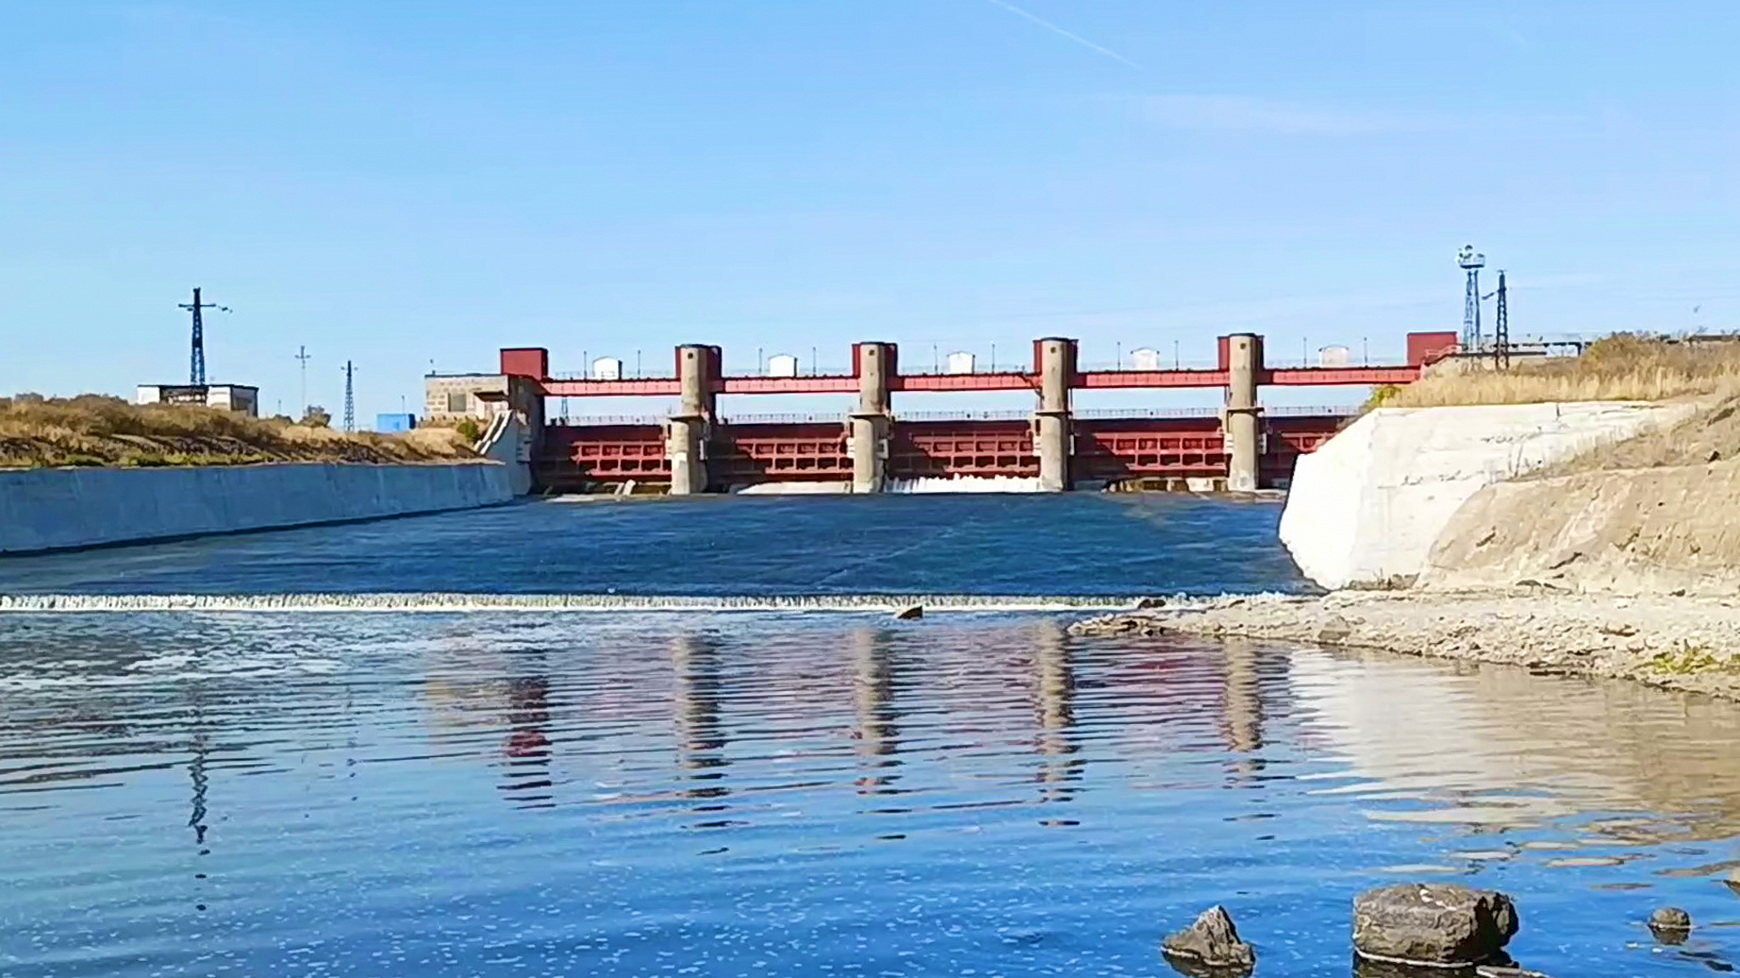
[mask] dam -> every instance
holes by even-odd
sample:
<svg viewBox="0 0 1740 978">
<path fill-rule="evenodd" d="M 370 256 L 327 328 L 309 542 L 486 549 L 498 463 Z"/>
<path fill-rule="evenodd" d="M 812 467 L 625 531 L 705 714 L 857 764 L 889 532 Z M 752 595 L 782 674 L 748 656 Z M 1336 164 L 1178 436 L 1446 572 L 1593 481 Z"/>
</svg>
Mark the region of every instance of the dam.
<svg viewBox="0 0 1740 978">
<path fill-rule="evenodd" d="M 429 377 L 431 413 L 451 404 L 479 404 L 491 417 L 492 457 L 527 465 L 533 492 L 605 491 L 633 486 L 664 487 L 672 496 L 729 491 L 777 483 L 799 483 L 853 493 L 874 493 L 917 480 L 1017 480 L 1044 493 L 1106 485 L 1246 491 L 1287 487 L 1295 461 L 1333 436 L 1351 412 L 1345 409 L 1265 409 L 1259 396 L 1262 386 L 1320 387 L 1409 384 L 1457 346 L 1453 333 L 1409 333 L 1406 363 L 1380 365 L 1270 364 L 1260 334 L 1219 336 L 1214 367 L 1192 368 L 1147 362 L 1093 370 L 1080 364 L 1076 339 L 1051 337 L 1033 340 L 1031 362 L 1019 369 L 916 369 L 902 365 L 896 343 L 854 343 L 850 369 L 836 372 L 729 374 L 719 346 L 678 345 L 669 374 L 623 378 L 618 369 L 581 377 L 552 375 L 546 347 L 502 348 L 498 373 Z M 1223 405 L 1200 411 L 1076 410 L 1072 399 L 1079 390 L 1221 389 Z M 1036 398 L 1032 412 L 899 413 L 894 398 L 901 393 L 1028 391 Z M 723 395 L 842 394 L 857 397 L 850 410 L 840 414 L 732 415 L 720 408 Z M 573 422 L 551 422 L 545 400 L 552 398 L 676 397 L 678 404 L 668 415 L 585 416 Z"/>
</svg>

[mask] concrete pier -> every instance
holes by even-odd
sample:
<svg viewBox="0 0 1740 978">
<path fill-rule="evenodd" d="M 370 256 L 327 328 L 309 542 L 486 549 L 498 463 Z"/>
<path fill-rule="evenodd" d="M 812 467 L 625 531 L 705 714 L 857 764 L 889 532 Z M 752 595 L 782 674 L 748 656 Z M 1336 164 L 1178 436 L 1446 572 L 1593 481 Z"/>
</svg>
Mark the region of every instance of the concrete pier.
<svg viewBox="0 0 1740 978">
<path fill-rule="evenodd" d="M 854 345 L 855 368 L 859 381 L 858 405 L 849 418 L 849 448 L 852 464 L 852 493 L 879 493 L 885 488 L 887 473 L 888 440 L 892 425 L 889 379 L 896 371 L 896 348 L 892 343 L 868 342 Z"/>
<path fill-rule="evenodd" d="M 1223 338 L 1224 366 L 1228 373 L 1223 422 L 1226 449 L 1228 456 L 1227 489 L 1234 492 L 1253 492 L 1259 488 L 1259 462 L 1262 453 L 1261 410 L 1258 400 L 1258 382 L 1263 370 L 1262 338 L 1254 334 L 1233 334 Z"/>
<path fill-rule="evenodd" d="M 1034 418 L 1034 442 L 1039 464 L 1039 489 L 1045 492 L 1062 492 L 1071 489 L 1069 462 L 1072 452 L 1071 407 L 1070 392 L 1075 379 L 1077 344 L 1073 339 L 1052 337 L 1035 341 L 1035 369 L 1040 378 L 1039 407 Z"/>
<path fill-rule="evenodd" d="M 706 492 L 709 482 L 707 456 L 716 399 L 715 380 L 718 374 L 719 352 L 717 348 L 703 345 L 689 344 L 677 347 L 676 356 L 680 401 L 678 412 L 669 418 L 667 424 L 666 452 L 671 466 L 670 495 L 686 495 Z"/>
</svg>

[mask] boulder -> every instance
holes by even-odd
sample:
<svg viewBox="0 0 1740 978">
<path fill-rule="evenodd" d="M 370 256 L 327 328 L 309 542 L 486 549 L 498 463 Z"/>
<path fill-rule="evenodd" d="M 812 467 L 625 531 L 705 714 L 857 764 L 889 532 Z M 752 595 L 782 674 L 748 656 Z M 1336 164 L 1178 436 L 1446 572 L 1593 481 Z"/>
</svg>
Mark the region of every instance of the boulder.
<svg viewBox="0 0 1740 978">
<path fill-rule="evenodd" d="M 1357 954 L 1370 959 L 1427 966 L 1465 966 L 1504 961 L 1503 949 L 1520 925 L 1512 899 L 1497 891 L 1477 891 L 1461 885 L 1408 883 L 1379 888 L 1360 894 L 1354 901 L 1353 941 Z"/>
<path fill-rule="evenodd" d="M 1731 870 L 1729 877 L 1724 881 L 1727 887 L 1737 895 L 1740 895 L 1740 869 Z"/>
<path fill-rule="evenodd" d="M 1164 937 L 1161 946 L 1168 960 L 1177 970 L 1192 976 L 1248 975 L 1255 966 L 1255 951 L 1251 945 L 1241 940 L 1230 916 L 1223 907 L 1216 905 L 1203 912 L 1191 926 Z"/>
<path fill-rule="evenodd" d="M 922 619 L 924 615 L 924 610 L 922 605 L 908 605 L 900 608 L 894 612 L 894 618 L 900 620 L 909 620 Z"/>
<path fill-rule="evenodd" d="M 1692 927 L 1692 921 L 1688 912 L 1678 907 L 1662 907 L 1653 911 L 1648 920 L 1649 929 L 1659 943 L 1676 945 L 1683 943 L 1689 938 Z"/>
</svg>

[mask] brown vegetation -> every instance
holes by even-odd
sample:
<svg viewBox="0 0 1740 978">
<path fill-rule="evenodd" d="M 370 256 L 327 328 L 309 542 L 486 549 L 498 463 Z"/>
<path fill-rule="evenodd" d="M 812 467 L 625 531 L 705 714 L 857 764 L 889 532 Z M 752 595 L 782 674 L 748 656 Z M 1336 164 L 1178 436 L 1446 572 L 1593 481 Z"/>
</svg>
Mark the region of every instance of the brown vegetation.
<svg viewBox="0 0 1740 978">
<path fill-rule="evenodd" d="M 1368 406 L 1405 407 L 1536 403 L 1603 400 L 1664 401 L 1680 397 L 1740 393 L 1740 341 L 1675 342 L 1633 334 L 1617 334 L 1592 343 L 1581 356 L 1530 361 L 1518 359 L 1508 371 L 1478 370 L 1436 373 L 1406 387 L 1387 392 Z"/>
<path fill-rule="evenodd" d="M 0 399 L 0 467 L 237 465 L 271 462 L 330 462 L 375 463 L 438 461 L 473 457 L 469 447 L 449 429 L 415 430 L 402 436 L 362 433 L 348 434 L 325 428 L 300 426 L 283 419 L 260 420 L 221 410 L 195 406 L 133 405 L 112 396 L 88 395 L 67 399 L 48 399 L 30 395 Z"/>
</svg>

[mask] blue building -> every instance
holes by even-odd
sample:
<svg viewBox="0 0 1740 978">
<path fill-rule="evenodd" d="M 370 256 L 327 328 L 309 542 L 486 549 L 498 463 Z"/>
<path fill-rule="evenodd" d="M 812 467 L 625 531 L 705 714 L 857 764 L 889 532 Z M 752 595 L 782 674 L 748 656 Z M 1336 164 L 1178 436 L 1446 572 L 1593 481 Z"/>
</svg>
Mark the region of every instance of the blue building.
<svg viewBox="0 0 1740 978">
<path fill-rule="evenodd" d="M 377 415 L 375 426 L 376 432 L 389 433 L 401 433 L 411 430 L 416 427 L 416 415 L 407 413 L 382 413 Z"/>
</svg>

